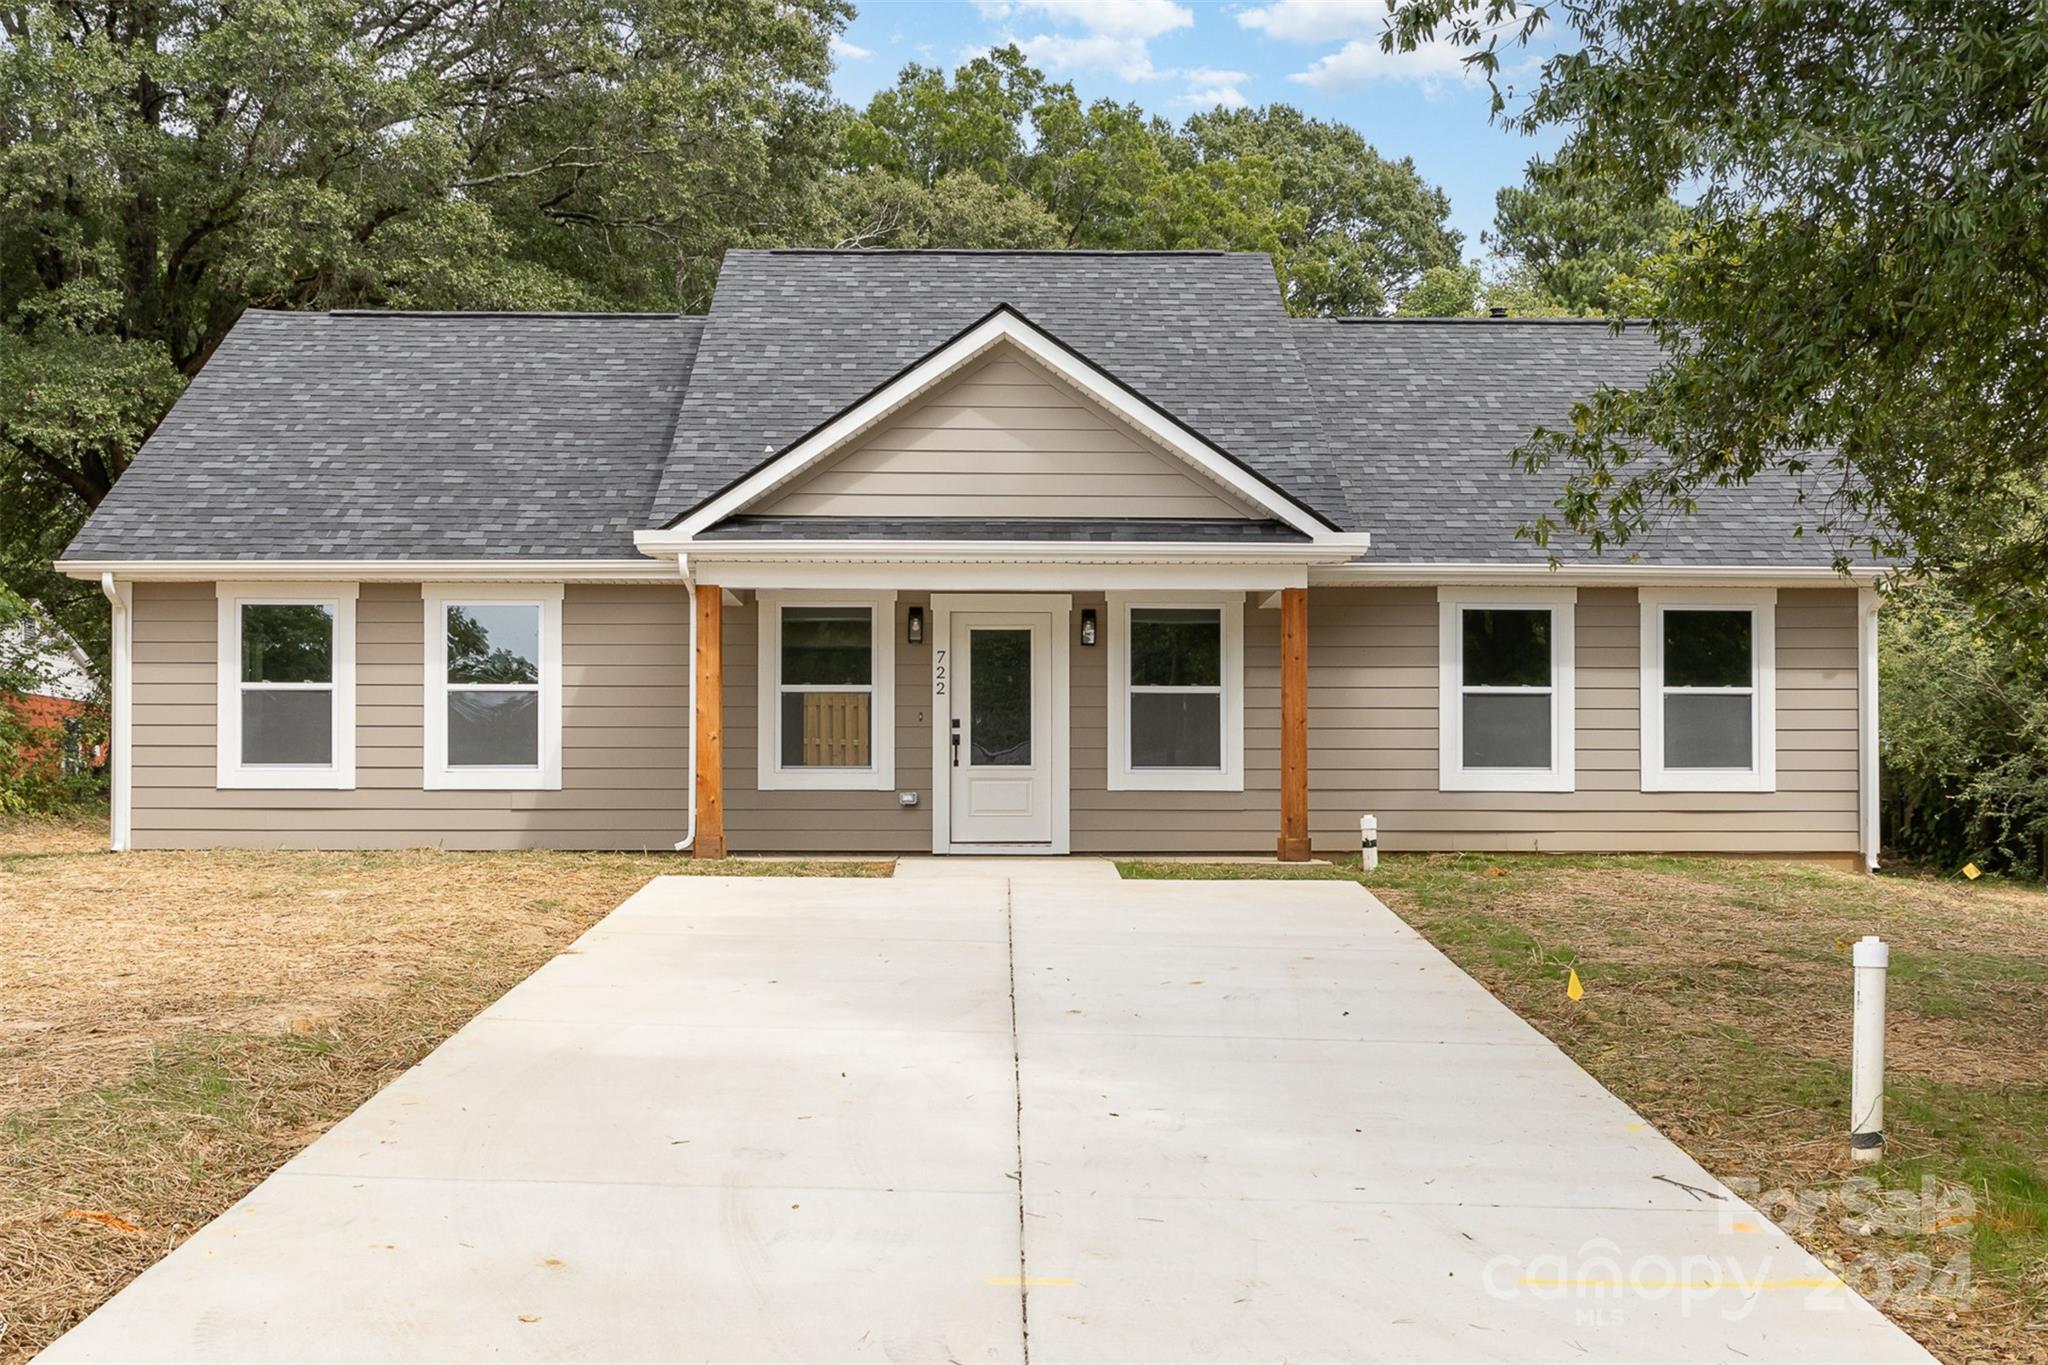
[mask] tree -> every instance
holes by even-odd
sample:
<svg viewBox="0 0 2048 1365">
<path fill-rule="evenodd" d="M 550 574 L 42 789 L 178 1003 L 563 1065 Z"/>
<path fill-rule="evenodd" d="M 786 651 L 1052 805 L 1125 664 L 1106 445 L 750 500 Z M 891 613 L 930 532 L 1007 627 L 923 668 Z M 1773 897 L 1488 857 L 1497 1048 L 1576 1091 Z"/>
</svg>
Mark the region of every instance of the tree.
<svg viewBox="0 0 2048 1365">
<path fill-rule="evenodd" d="M 1699 5 L 1683 0 L 1587 0 L 1567 6 L 1519 6 L 1508 0 L 1403 0 L 1385 42 L 1399 47 L 1440 36 L 1471 47 L 1470 60 L 1497 79 L 1501 52 L 1560 14 L 1561 50 L 1543 61 L 1534 93 L 1515 111 L 1496 84 L 1495 111 L 1521 130 L 1564 129 L 1557 165 L 1578 183 L 1612 184 L 1627 202 L 1644 202 L 1674 185 L 1698 186 L 1694 221 L 1656 267 L 1662 363 L 1639 390 L 1592 395 L 1566 431 L 1537 433 L 1520 453 L 1532 467 L 1559 462 L 1572 471 L 1557 514 L 1530 528 L 1540 538 L 1565 523 L 1601 545 L 1624 543 L 1669 507 L 1685 508 L 1701 489 L 1784 468 L 1816 483 L 1813 525 L 1849 553 L 1896 552 L 1922 573 L 1945 573 L 1979 610 L 2028 642 L 2048 640 L 2048 238 L 2048 10 L 2033 0 L 1812 0 L 1807 4 Z"/>
<path fill-rule="evenodd" d="M 1462 236 L 1448 225 L 1449 197 L 1422 180 L 1410 159 L 1385 159 L 1350 126 L 1311 118 L 1290 106 L 1279 104 L 1254 109 L 1218 110 L 1188 118 L 1181 135 L 1201 163 L 1262 161 L 1276 172 L 1276 208 L 1300 209 L 1300 225 L 1283 228 L 1276 258 L 1291 311 L 1299 315 L 1350 315 L 1377 312 L 1418 283 L 1429 268 L 1461 266 Z"/>
<path fill-rule="evenodd" d="M 1019 181 L 1026 149 L 1025 124 L 1046 83 L 1043 74 L 1030 66 L 1014 44 L 974 57 L 955 70 L 950 84 L 944 70 L 912 63 L 903 68 L 894 87 L 875 93 L 866 111 L 852 120 L 847 131 L 846 161 L 852 169 L 880 169 L 930 187 L 947 174 L 969 173 L 995 183 Z"/>
<path fill-rule="evenodd" d="M 1638 186 L 1617 183 L 1612 176 L 1575 177 L 1564 166 L 1539 159 L 1529 162 L 1523 186 L 1507 186 L 1496 192 L 1496 221 L 1486 240 L 1510 265 L 1522 267 L 1550 300 L 1575 313 L 1625 315 L 1626 310 L 1646 305 L 1634 285 L 1643 278 L 1652 258 L 1669 249 L 1688 222 L 1688 212 L 1666 194 L 1644 195 Z"/>
<path fill-rule="evenodd" d="M 1425 271 L 1418 284 L 1406 292 L 1396 310 L 1396 316 L 1419 317 L 1450 317 L 1469 316 L 1475 313 L 1475 302 L 1481 290 L 1481 276 L 1477 265 L 1434 266 Z"/>
<path fill-rule="evenodd" d="M 0 562 L 5 579 L 89 643 L 105 638 L 97 590 L 55 578 L 47 562 L 115 482 L 140 443 L 246 307 L 702 307 L 725 246 L 766 239 L 806 212 L 837 125 L 826 93 L 828 39 L 851 12 L 842 0 L 457 0 L 423 6 L 408 0 L 283 0 L 252 8 L 189 0 L 79 5 L 33 0 L 0 11 Z"/>
<path fill-rule="evenodd" d="M 831 247 L 908 249 L 941 246 L 968 248 L 1049 248 L 1063 245 L 1066 234 L 1058 221 L 1025 191 L 998 186 L 967 172 L 948 173 L 930 186 L 875 170 L 829 177 L 823 188 L 819 224 L 811 240 Z"/>
</svg>

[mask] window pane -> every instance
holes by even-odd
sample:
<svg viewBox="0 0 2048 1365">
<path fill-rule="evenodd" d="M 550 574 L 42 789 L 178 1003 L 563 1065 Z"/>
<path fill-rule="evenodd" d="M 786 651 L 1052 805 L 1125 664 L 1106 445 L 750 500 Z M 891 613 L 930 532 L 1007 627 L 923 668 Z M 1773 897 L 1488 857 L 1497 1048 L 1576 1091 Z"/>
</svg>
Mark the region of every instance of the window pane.
<svg viewBox="0 0 2048 1365">
<path fill-rule="evenodd" d="M 865 685 L 871 683 L 872 609 L 864 607 L 791 607 L 782 608 L 782 683 L 787 686 L 830 686 Z"/>
<path fill-rule="evenodd" d="M 539 682 L 539 657 L 540 607 L 528 604 L 472 604 L 447 607 L 448 682 L 453 683 L 530 684 Z"/>
<path fill-rule="evenodd" d="M 1725 769 L 1748 770 L 1752 765 L 1752 732 L 1751 699 L 1748 695 L 1705 694 L 1667 694 L 1665 701 L 1664 764 L 1670 769 Z"/>
<path fill-rule="evenodd" d="M 332 682 L 333 617 L 328 607 L 309 604 L 243 604 L 242 611 L 242 682 Z"/>
<path fill-rule="evenodd" d="M 1477 694 L 1463 697 L 1462 763 L 1467 768 L 1549 769 L 1551 765 L 1551 697 L 1546 694 Z"/>
<path fill-rule="evenodd" d="M 447 695 L 447 745 L 449 766 L 537 766 L 539 761 L 539 697 L 536 691 L 488 691 L 450 690 Z"/>
<path fill-rule="evenodd" d="M 871 697 L 865 692 L 783 692 L 781 702 L 781 730 L 782 764 L 784 768 L 809 767 L 870 767 Z"/>
<path fill-rule="evenodd" d="M 324 765 L 332 763 L 332 691 L 325 689 L 295 689 L 286 691 L 244 690 L 241 699 L 241 762 L 246 765 L 268 765 L 287 764 Z"/>
<path fill-rule="evenodd" d="M 1748 611 L 1670 610 L 1663 613 L 1665 685 L 1676 687 L 1749 687 L 1752 681 L 1751 654 L 1752 617 Z"/>
<path fill-rule="evenodd" d="M 1133 693 L 1130 697 L 1130 731 L 1131 767 L 1221 769 L 1221 696 L 1214 693 Z"/>
<path fill-rule="evenodd" d="M 1032 679 L 1030 631 L 1024 629 L 976 630 L 970 632 L 970 713 L 971 763 L 981 766 L 1028 766 L 1031 762 Z"/>
<path fill-rule="evenodd" d="M 1550 611 L 1544 610 L 1519 610 L 1475 609 L 1462 612 L 1463 682 L 1466 686 L 1548 686 L 1551 681 Z"/>
<path fill-rule="evenodd" d="M 1132 608 L 1131 613 L 1131 684 L 1139 686 L 1219 686 L 1221 681 L 1221 613 L 1215 609 L 1161 608 Z"/>
</svg>

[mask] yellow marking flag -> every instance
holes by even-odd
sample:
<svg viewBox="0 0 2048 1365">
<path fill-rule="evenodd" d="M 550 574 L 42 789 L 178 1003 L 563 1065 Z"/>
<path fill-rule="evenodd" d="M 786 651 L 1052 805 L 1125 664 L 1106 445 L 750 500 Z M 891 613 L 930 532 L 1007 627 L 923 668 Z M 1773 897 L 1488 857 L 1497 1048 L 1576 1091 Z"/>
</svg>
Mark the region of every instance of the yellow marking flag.
<svg viewBox="0 0 2048 1365">
<path fill-rule="evenodd" d="M 1571 969 L 1569 974 L 1566 992 L 1569 999 L 1575 1002 L 1581 1000 L 1584 995 L 1584 988 L 1575 969 Z"/>
<path fill-rule="evenodd" d="M 1982 874 L 1980 869 L 1973 862 L 1966 863 L 1962 870 L 1964 875 L 1967 879 L 1974 880 L 1980 878 Z"/>
</svg>

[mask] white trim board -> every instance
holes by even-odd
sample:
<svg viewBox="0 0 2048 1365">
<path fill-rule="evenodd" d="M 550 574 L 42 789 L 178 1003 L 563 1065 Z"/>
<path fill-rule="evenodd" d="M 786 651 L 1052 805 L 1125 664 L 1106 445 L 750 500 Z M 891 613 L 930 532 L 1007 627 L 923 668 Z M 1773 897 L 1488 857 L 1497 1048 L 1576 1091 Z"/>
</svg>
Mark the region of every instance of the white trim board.
<svg viewBox="0 0 2048 1365">
<path fill-rule="evenodd" d="M 1030 854 L 1065 855 L 1071 851 L 1071 686 L 1072 596 L 1067 594 L 933 594 L 929 633 L 932 664 L 932 850 L 934 854 Z M 1050 613 L 1051 617 L 1051 719 L 1054 762 L 1052 777 L 1052 836 L 1049 844 L 984 846 L 951 842 L 951 802 L 950 721 L 952 697 L 947 690 L 946 660 L 951 658 L 951 616 L 956 612 Z"/>
<path fill-rule="evenodd" d="M 1012 345 L 1237 496 L 1252 507 L 1317 540 L 1336 533 L 1322 519 L 1242 467 L 1206 439 L 1113 381 L 1075 352 L 1005 305 L 803 438 L 764 465 L 683 517 L 675 529 L 684 541 L 763 500 L 999 344 Z"/>
</svg>

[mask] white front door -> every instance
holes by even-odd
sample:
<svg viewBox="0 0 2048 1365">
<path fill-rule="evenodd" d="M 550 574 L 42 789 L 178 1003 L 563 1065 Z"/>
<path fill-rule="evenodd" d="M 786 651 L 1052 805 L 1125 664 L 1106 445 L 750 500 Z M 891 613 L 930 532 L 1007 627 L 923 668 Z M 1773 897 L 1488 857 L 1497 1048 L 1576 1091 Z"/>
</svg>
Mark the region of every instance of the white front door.
<svg viewBox="0 0 2048 1365">
<path fill-rule="evenodd" d="M 1065 736 L 1054 734 L 1052 701 L 1054 614 L 1040 611 L 973 611 L 952 613 L 949 631 L 953 673 L 946 749 L 936 758 L 950 764 L 950 839 L 964 845 L 1045 845 L 1053 840 L 1055 749 Z"/>
</svg>

